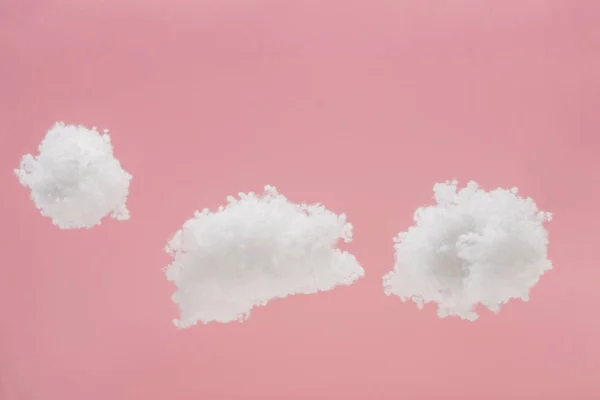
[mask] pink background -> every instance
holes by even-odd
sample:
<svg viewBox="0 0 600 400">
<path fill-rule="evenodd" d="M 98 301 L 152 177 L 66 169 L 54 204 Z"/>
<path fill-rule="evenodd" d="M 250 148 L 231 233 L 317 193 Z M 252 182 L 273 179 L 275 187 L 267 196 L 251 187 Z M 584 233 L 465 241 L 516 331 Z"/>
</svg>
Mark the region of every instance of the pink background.
<svg viewBox="0 0 600 400">
<path fill-rule="evenodd" d="M 2 188 L 0 240 L 3 250 L 0 285 L 0 396 L 1 400 L 348 399 L 600 399 L 599 266 L 594 250 L 599 246 L 600 2 L 596 0 L 457 0 L 453 1 L 375 0 L 0 0 L 0 183 Z M 336 212 L 347 212 L 356 229 L 356 240 L 348 247 L 363 264 L 368 275 L 356 285 L 317 295 L 288 297 L 256 310 L 245 324 L 205 325 L 178 332 L 170 322 L 178 312 L 169 299 L 173 289 L 160 270 L 170 259 L 162 250 L 169 236 L 198 208 L 218 206 L 229 193 L 261 189 L 264 184 L 274 184 L 293 201 L 321 201 Z M 437 318 L 433 306 L 422 311 L 382 294 L 381 276 L 392 267 L 392 236 L 411 225 L 414 208 L 431 200 L 433 183 L 451 178 L 476 180 L 486 188 L 517 186 L 552 213 L 550 254 L 555 267 L 533 291 L 530 303 L 510 302 L 496 317 L 485 311 L 477 323 Z M 38 213 L 12 173 L 23 153 L 34 152 L 45 132 L 57 120 L 111 129 L 117 156 L 134 176 L 129 204 L 133 217 L 127 224 L 110 221 L 90 231 L 60 231 Z"/>
</svg>

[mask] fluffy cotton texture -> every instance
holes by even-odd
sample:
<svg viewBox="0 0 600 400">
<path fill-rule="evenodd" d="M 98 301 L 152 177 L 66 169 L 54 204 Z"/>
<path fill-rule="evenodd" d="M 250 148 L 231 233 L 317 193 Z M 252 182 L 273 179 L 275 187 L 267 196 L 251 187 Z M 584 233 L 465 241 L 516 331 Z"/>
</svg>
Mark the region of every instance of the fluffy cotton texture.
<svg viewBox="0 0 600 400">
<path fill-rule="evenodd" d="M 364 275 L 364 271 L 353 255 L 335 247 L 339 239 L 349 243 L 352 239 L 352 227 L 344 214 L 337 215 L 320 205 L 292 204 L 273 187 L 266 186 L 264 195 L 239 193 L 239 199 L 229 196 L 226 204 L 213 213 L 207 209 L 195 213 L 172 238 L 165 250 L 175 259 L 166 270 L 167 279 L 175 283 L 177 287 L 172 299 L 179 306 L 180 320 L 173 320 L 176 326 L 184 328 L 198 323 L 242 321 L 249 317 L 252 307 L 264 305 L 272 299 L 302 293 L 306 294 L 329 290 L 339 285 L 349 285 Z"/>
<path fill-rule="evenodd" d="M 501 305 L 513 298 L 528 300 L 530 290 L 545 272 L 553 268 L 547 257 L 548 236 L 542 224 L 551 219 L 551 214 L 539 211 L 532 199 L 518 197 L 516 187 L 510 190 L 498 189 L 488 192 L 478 188 L 476 182 L 469 182 L 466 187 L 457 192 L 457 180 L 433 186 L 437 205 L 418 209 L 414 215 L 415 225 L 395 238 L 395 268 L 383 278 L 385 294 L 399 296 L 404 301 L 411 299 L 421 308 L 425 303 L 434 302 L 438 304 L 438 317 L 456 316 L 473 321 L 479 317 L 474 308 L 478 303 L 497 313 Z"/>
<path fill-rule="evenodd" d="M 102 219 L 109 214 L 117 220 L 129 220 L 129 211 L 125 205 L 132 176 L 124 170 L 113 154 L 113 148 L 106 130 L 101 135 L 95 128 L 89 129 L 82 126 L 66 125 L 60 121 L 50 129 L 39 146 L 39 155 L 35 157 L 29 154 L 22 157 L 20 167 L 14 171 L 21 184 L 30 189 L 32 199 L 43 215 L 51 218 L 54 224 L 62 229 L 89 228 L 101 223 Z"/>
</svg>

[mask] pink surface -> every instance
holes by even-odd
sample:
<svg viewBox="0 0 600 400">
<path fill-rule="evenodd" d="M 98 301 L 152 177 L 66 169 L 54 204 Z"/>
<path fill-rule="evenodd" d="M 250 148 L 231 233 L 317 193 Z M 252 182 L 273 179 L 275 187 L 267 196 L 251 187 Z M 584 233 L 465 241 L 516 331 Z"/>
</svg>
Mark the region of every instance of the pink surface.
<svg viewBox="0 0 600 400">
<path fill-rule="evenodd" d="M 600 4 L 597 0 L 425 1 L 381 0 L 234 0 L 0 0 L 0 155 L 2 272 L 0 280 L 0 396 L 1 400 L 194 399 L 600 399 L 600 323 L 598 319 L 600 269 L 594 252 L 599 245 Z M 335 212 L 347 212 L 357 231 L 350 248 L 365 267 L 368 276 L 353 286 L 318 295 L 289 297 L 256 310 L 245 324 L 206 325 L 179 332 L 170 322 L 177 312 L 161 268 L 170 262 L 163 249 L 169 236 L 198 208 L 218 206 L 228 194 L 259 189 L 269 182 L 294 201 L 322 201 Z M 433 305 L 422 311 L 383 294 L 380 277 L 392 267 L 392 236 L 411 225 L 414 208 L 430 200 L 432 183 L 450 178 L 476 180 L 486 188 L 517 186 L 552 213 L 550 254 L 555 266 L 533 291 L 530 303 L 510 302 L 498 316 L 485 312 L 477 323 L 436 317 Z M 90 231 L 60 231 L 39 214 L 11 172 L 24 152 L 32 152 L 55 120 L 110 128 L 118 159 L 134 176 L 129 204 L 133 219 L 125 223 L 110 221 Z"/>
</svg>

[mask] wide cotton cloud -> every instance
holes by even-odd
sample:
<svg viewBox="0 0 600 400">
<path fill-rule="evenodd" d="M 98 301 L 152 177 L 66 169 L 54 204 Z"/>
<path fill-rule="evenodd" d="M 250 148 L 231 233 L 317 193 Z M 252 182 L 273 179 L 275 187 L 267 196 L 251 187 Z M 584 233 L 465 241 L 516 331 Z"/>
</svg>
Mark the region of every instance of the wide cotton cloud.
<svg viewBox="0 0 600 400">
<path fill-rule="evenodd" d="M 197 323 L 242 321 L 247 318 L 254 307 L 264 305 L 271 300 L 301 293 L 307 294 L 330 290 L 339 285 L 350 285 L 365 274 L 363 269 L 354 256 L 335 247 L 338 241 L 350 242 L 352 238 L 352 227 L 344 214 L 337 215 L 321 205 L 293 204 L 273 187 L 266 186 L 264 195 L 239 193 L 239 198 L 228 197 L 226 205 L 213 212 L 207 209 L 196 213 L 172 238 L 166 249 L 175 259 L 166 270 L 167 278 L 177 286 L 172 299 L 179 306 L 180 319 L 174 321 L 178 327 L 187 327 Z"/>
</svg>

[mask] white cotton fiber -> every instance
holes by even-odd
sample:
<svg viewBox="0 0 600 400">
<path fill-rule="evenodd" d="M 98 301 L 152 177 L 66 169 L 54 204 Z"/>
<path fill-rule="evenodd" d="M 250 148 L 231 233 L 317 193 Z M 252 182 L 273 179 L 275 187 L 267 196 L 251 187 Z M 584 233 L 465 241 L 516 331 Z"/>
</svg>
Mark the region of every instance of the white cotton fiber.
<svg viewBox="0 0 600 400">
<path fill-rule="evenodd" d="M 383 281 L 386 295 L 396 294 L 404 301 L 410 299 L 420 307 L 429 302 L 437 303 L 439 317 L 456 316 L 470 320 L 479 318 L 474 308 L 478 303 L 497 313 L 502 304 L 513 298 L 528 300 L 529 291 L 538 281 L 543 273 L 553 268 L 547 257 L 548 236 L 542 224 L 551 219 L 551 214 L 539 211 L 532 199 L 518 197 L 516 187 L 510 190 L 498 189 L 488 192 L 480 189 L 474 181 L 457 192 L 457 181 L 434 185 L 436 205 L 418 209 L 414 215 L 415 225 L 395 238 L 395 265 L 393 271 L 384 276 Z"/>
<path fill-rule="evenodd" d="M 129 220 L 129 213 L 125 205 L 128 193 L 131 177 L 121 166 L 115 157 L 108 133 L 100 134 L 95 128 L 89 129 L 82 126 L 67 125 L 58 122 L 49 130 L 39 147 L 39 155 L 35 157 L 29 154 L 22 157 L 20 169 L 14 170 L 21 184 L 31 190 L 31 198 L 44 216 L 50 217 L 55 225 L 62 229 L 87 228 L 100 224 L 102 219 L 109 214 L 117 220 Z"/>
<path fill-rule="evenodd" d="M 248 317 L 253 307 L 264 305 L 272 299 L 300 293 L 306 294 L 329 290 L 338 285 L 349 285 L 364 275 L 363 269 L 352 255 L 335 247 L 339 239 L 349 243 L 352 238 L 352 227 L 344 214 L 337 215 L 320 205 L 292 204 L 273 187 L 266 186 L 264 196 L 240 193 L 238 199 L 231 196 L 227 198 L 228 203 L 214 212 L 205 209 L 186 222 L 169 243 L 166 250 L 175 260 L 166 270 L 167 279 L 175 283 L 177 287 L 172 299 L 180 308 L 180 319 L 173 322 L 182 328 L 198 323 L 242 321 Z"/>
</svg>

